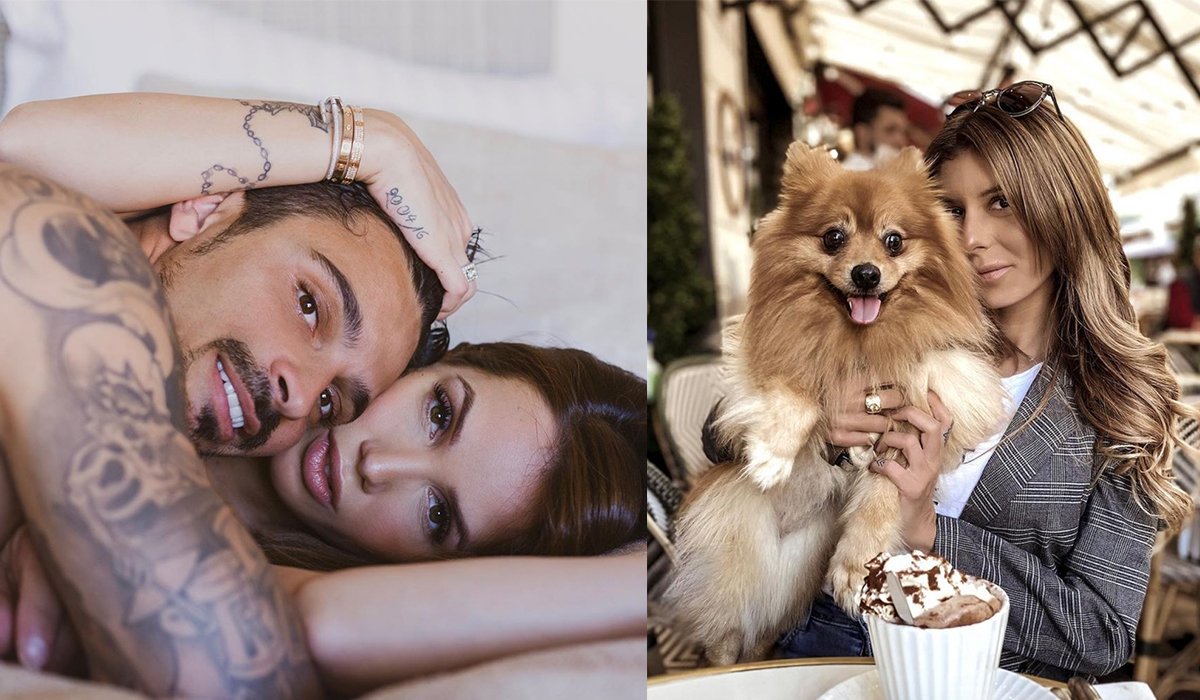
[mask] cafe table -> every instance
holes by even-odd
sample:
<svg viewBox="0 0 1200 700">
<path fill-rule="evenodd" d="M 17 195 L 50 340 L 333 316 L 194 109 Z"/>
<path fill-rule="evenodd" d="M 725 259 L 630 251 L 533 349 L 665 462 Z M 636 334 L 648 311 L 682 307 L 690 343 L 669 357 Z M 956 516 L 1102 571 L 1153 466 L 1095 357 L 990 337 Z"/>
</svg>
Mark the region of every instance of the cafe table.
<svg viewBox="0 0 1200 700">
<path fill-rule="evenodd" d="M 749 663 L 656 676 L 649 679 L 647 700 L 815 700 L 844 681 L 874 669 L 873 659 L 857 657 L 790 659 Z M 1147 684 L 1130 683 L 1099 684 L 1096 688 L 1103 700 L 1154 700 L 1154 696 Z M 1063 683 L 1044 679 L 1033 678 L 1048 688 L 1065 687 Z"/>
</svg>

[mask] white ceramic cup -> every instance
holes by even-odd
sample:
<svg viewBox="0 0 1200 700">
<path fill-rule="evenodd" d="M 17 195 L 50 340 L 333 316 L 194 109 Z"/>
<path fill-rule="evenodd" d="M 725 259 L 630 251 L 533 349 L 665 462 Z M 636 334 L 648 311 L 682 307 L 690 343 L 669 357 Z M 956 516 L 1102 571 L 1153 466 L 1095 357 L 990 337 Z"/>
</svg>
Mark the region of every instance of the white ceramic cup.
<svg viewBox="0 0 1200 700">
<path fill-rule="evenodd" d="M 926 629 L 886 621 L 873 614 L 865 614 L 884 700 L 992 700 L 1009 611 L 1008 596 L 995 585 L 991 589 L 1002 601 L 1001 609 L 985 621 L 971 625 L 940 629 Z"/>
</svg>

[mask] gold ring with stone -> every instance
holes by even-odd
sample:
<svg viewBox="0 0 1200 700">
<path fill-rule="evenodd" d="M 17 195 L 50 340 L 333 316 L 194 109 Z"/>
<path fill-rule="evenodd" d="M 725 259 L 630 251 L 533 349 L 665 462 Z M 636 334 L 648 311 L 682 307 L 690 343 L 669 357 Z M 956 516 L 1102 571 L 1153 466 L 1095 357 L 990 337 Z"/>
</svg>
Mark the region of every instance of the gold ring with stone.
<svg viewBox="0 0 1200 700">
<path fill-rule="evenodd" d="M 878 414 L 882 409 L 882 401 L 880 395 L 873 392 L 866 395 L 865 400 L 865 409 L 868 414 Z"/>
</svg>

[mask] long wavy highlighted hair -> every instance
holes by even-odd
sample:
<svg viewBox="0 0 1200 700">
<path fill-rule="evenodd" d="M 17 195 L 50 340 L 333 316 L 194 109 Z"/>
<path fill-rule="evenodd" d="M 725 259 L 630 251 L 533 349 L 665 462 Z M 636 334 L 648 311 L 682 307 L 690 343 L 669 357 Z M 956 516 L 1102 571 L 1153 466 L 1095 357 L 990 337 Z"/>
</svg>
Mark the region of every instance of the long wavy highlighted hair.
<svg viewBox="0 0 1200 700">
<path fill-rule="evenodd" d="M 1120 240 L 1118 219 L 1103 182 L 1095 157 L 1077 127 L 1058 116 L 1049 99 L 1031 113 L 1015 119 L 991 104 L 949 118 L 925 155 L 931 174 L 938 175 L 942 164 L 970 150 L 989 166 L 1022 228 L 1034 243 L 1042 264 L 1052 265 L 1054 289 L 1050 320 L 1056 330 L 1049 341 L 1046 359 L 1056 381 L 1062 371 L 1073 381 L 1077 409 L 1096 431 L 1096 451 L 1103 459 L 1095 480 L 1109 467 L 1117 474 L 1131 474 L 1134 498 L 1142 509 L 1163 519 L 1171 532 L 1179 529 L 1193 512 L 1193 498 L 1176 484 L 1171 465 L 1177 447 L 1199 456 L 1180 436 L 1179 419 L 1200 417 L 1200 412 L 1181 402 L 1179 388 L 1164 347 L 1141 334 L 1129 296 L 1130 268 Z M 1047 392 L 1034 416 L 1044 409 L 1052 392 Z"/>
</svg>

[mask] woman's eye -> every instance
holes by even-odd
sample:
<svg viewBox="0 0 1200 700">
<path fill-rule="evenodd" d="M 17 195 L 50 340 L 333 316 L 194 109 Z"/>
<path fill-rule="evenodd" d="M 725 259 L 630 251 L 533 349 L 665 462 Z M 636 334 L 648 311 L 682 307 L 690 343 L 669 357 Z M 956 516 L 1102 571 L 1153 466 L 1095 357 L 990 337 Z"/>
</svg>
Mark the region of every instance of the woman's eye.
<svg viewBox="0 0 1200 700">
<path fill-rule="evenodd" d="M 427 526 L 435 543 L 440 544 L 444 541 L 450 530 L 450 512 L 448 504 L 439 498 L 436 491 L 431 486 L 428 490 L 427 511 Z"/>
<path fill-rule="evenodd" d="M 960 207 L 954 206 L 950 206 L 946 208 L 948 213 L 954 218 L 962 218 L 964 215 L 964 210 Z"/>
<path fill-rule="evenodd" d="M 311 328 L 315 329 L 318 321 L 318 308 L 315 298 L 309 293 L 303 289 L 299 291 L 297 298 L 299 309 L 302 315 Z"/>
<path fill-rule="evenodd" d="M 992 200 L 992 204 L 993 208 L 1006 209 L 1010 207 L 1009 203 L 1006 198 L 1002 196 L 998 196 Z"/>
<path fill-rule="evenodd" d="M 322 418 L 327 418 L 331 416 L 333 412 L 333 397 L 331 389 L 324 389 L 319 396 L 319 406 Z"/>
<path fill-rule="evenodd" d="M 449 399 L 448 392 L 439 384 L 434 387 L 433 401 L 430 405 L 428 416 L 431 440 L 440 432 L 447 430 L 450 426 L 453 418 L 453 407 Z"/>
</svg>

